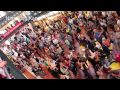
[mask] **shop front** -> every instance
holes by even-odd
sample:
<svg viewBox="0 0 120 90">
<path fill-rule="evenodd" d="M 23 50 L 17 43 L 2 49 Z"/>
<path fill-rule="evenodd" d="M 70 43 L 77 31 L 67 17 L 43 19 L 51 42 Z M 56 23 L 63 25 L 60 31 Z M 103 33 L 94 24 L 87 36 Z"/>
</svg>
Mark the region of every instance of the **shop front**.
<svg viewBox="0 0 120 90">
<path fill-rule="evenodd" d="M 37 18 L 33 23 L 33 25 L 42 27 L 47 28 L 45 27 L 49 24 L 51 24 L 55 21 L 60 20 L 61 16 L 62 17 L 64 13 L 63 11 L 54 11 L 50 12 Z"/>
<path fill-rule="evenodd" d="M 26 60 L 26 57 L 25 60 L 19 61 L 19 59 L 22 58 L 25 58 L 22 53 L 24 52 L 19 53 L 20 51 L 16 49 L 18 49 L 22 50 L 26 48 L 22 47 L 22 44 L 24 47 L 24 44 L 26 45 L 26 43 L 25 43 L 21 43 L 22 39 L 24 41 L 23 39 L 25 34 L 27 33 L 28 35 L 27 31 L 33 31 L 34 33 L 34 29 L 32 27 L 31 23 L 29 23 L 25 25 L 18 29 L 17 32 L 14 33 L 14 35 L 5 41 L 6 42 L 2 44 L 0 49 L 4 52 L 4 55 L 5 53 L 7 57 L 8 55 L 8 57 L 13 63 L 16 67 L 17 68 L 20 70 L 27 79 L 31 79 L 40 78 L 34 73 L 33 72 L 33 68 L 35 67 L 30 66 L 32 65 L 28 63 L 28 61 L 32 60 L 30 58 L 27 62 Z M 48 26 L 53 23 L 59 20 L 60 21 L 63 16 L 64 12 L 58 12 L 56 13 L 50 13 L 44 16 L 44 18 L 39 18 L 32 24 L 35 24 L 35 26 L 41 26 L 46 29 L 47 29 Z M 22 17 L 22 16 L 18 18 L 15 18 L 15 20 L 16 20 L 20 23 L 17 23 L 13 29 L 10 30 L 10 33 L 9 33 L 5 34 L 3 38 L 4 38 L 9 35 L 10 35 L 11 32 L 15 31 L 14 30 L 15 27 L 15 29 L 19 27 L 23 24 L 24 24 L 24 22 L 25 18 L 21 19 Z M 34 60 L 34 57 L 30 57 L 33 59 L 33 61 L 32 63 L 35 63 Z M 16 38 L 18 39 L 18 43 L 15 42 Z M 21 54 L 23 55 L 20 56 L 20 58 L 18 58 L 19 55 L 17 54 Z M 27 38 L 25 38 L 25 42 L 27 41 Z M 24 53 L 28 53 L 30 52 L 26 52 L 29 50 L 25 50 L 27 51 Z M 44 76 L 44 72 L 39 72 L 42 73 Z M 34 37 L 33 33 L 31 36 L 33 35 Z M 29 29 L 31 30 L 26 30 Z M 35 65 L 35 64 L 31 64 L 34 65 Z M 33 36 L 32 38 L 34 38 Z M 24 35 L 23 34 L 24 32 Z M 34 44 L 34 41 L 33 42 Z"/>
<path fill-rule="evenodd" d="M 0 29 L 0 38 L 2 43 L 4 40 L 5 39 L 10 36 L 11 36 L 11 34 L 15 32 L 19 27 L 25 24 L 25 23 L 28 19 L 27 15 L 26 14 L 28 13 L 24 12 L 22 13 L 18 16 L 16 17 L 3 27 L 1 28 Z"/>
<path fill-rule="evenodd" d="M 26 24 L 17 30 L 17 32 L 15 32 L 13 36 L 12 36 L 3 43 L 0 47 L 0 48 L 3 52 L 13 63 L 16 67 L 17 68 L 19 69 L 24 76 L 28 79 L 36 79 L 36 77 L 33 72 L 29 69 L 29 65 L 25 64 L 27 65 L 23 66 L 22 70 L 21 68 L 20 70 L 20 65 L 16 64 L 17 56 L 19 52 L 15 52 L 15 48 L 14 47 L 16 42 L 15 41 L 15 37 L 19 37 L 18 36 L 22 34 L 20 33 L 26 33 L 27 32 L 26 29 L 29 29 L 33 31 L 33 29 L 31 23 L 28 23 Z M 11 49 L 8 49 L 8 47 L 12 48 L 14 55 L 12 55 L 8 52 L 11 52 Z M 22 24 L 20 23 L 18 23 L 18 25 L 16 27 Z M 13 30 L 12 28 L 11 31 Z M 5 35 L 4 36 L 5 38 Z"/>
<path fill-rule="evenodd" d="M 10 48 L 9 50 L 8 47 L 13 46 L 13 42 L 15 42 L 15 38 L 17 34 L 18 35 L 17 33 L 21 33 L 25 31 L 27 29 L 25 28 L 33 30 L 31 23 L 29 23 L 30 17 L 28 17 L 28 13 L 24 12 L 22 13 L 18 16 L 16 17 L 11 21 L 3 27 L 0 29 L 1 36 L 1 40 L 0 47 L 1 51 L 11 60 L 16 67 L 17 68 L 21 71 L 24 76 L 29 79 L 35 79 L 35 75 L 29 70 L 27 65 L 21 70 L 19 69 L 15 62 L 17 58 L 14 57 L 16 56 L 11 56 L 9 52 L 10 52 Z M 11 49 L 14 50 L 14 49 L 15 48 Z"/>
</svg>

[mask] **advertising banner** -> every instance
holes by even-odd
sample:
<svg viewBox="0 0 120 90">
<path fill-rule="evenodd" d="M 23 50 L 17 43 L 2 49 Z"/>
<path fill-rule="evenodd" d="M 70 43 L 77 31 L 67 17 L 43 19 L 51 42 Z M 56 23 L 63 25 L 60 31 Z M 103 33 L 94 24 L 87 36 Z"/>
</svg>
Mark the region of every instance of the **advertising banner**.
<svg viewBox="0 0 120 90">
<path fill-rule="evenodd" d="M 10 34 L 24 23 L 20 22 L 18 23 L 13 27 L 10 29 L 3 35 L 2 36 L 3 39 L 10 35 Z"/>
</svg>

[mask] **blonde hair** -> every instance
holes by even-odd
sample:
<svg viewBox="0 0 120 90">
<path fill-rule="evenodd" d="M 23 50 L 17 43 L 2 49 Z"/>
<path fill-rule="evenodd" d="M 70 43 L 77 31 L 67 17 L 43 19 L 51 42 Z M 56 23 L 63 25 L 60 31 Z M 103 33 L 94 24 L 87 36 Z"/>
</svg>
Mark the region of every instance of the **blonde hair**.
<svg viewBox="0 0 120 90">
<path fill-rule="evenodd" d="M 119 25 L 116 24 L 114 25 L 115 31 L 120 31 L 120 29 Z"/>
</svg>

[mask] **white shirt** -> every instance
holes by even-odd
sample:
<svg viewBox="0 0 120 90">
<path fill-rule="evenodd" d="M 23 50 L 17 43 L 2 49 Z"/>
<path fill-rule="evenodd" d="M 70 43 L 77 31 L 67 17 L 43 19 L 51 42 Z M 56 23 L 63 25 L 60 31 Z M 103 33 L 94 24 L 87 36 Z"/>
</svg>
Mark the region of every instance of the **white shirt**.
<svg viewBox="0 0 120 90">
<path fill-rule="evenodd" d="M 0 69 L 0 74 L 4 76 L 6 76 L 5 72 L 1 67 Z"/>
<path fill-rule="evenodd" d="M 117 23 L 120 27 L 120 20 L 117 20 Z"/>
<path fill-rule="evenodd" d="M 39 76 L 35 77 L 38 79 L 43 79 Z"/>
<path fill-rule="evenodd" d="M 100 22 L 101 26 L 106 26 L 106 23 L 102 22 Z"/>
<path fill-rule="evenodd" d="M 67 40 L 65 40 L 65 43 L 68 45 L 70 45 L 70 42 Z"/>
<path fill-rule="evenodd" d="M 42 32 L 42 30 L 38 29 L 38 33 L 41 34 Z"/>
<path fill-rule="evenodd" d="M 1 29 L 0 34 L 5 34 L 7 31 L 6 30 L 2 30 Z"/>
<path fill-rule="evenodd" d="M 56 39 L 54 39 L 53 42 L 54 44 L 58 44 L 58 40 Z"/>
<path fill-rule="evenodd" d="M 106 16 L 106 12 L 104 11 L 102 11 L 102 15 L 105 17 Z"/>
<path fill-rule="evenodd" d="M 62 52 L 62 48 L 60 46 L 57 50 L 57 51 L 60 55 Z"/>
<path fill-rule="evenodd" d="M 4 53 L 7 53 L 8 49 L 7 47 L 4 47 L 3 50 Z"/>
<path fill-rule="evenodd" d="M 45 38 L 43 37 L 41 39 L 44 43 Z"/>
<path fill-rule="evenodd" d="M 79 11 L 79 13 L 78 18 L 83 17 L 83 15 L 82 11 Z"/>
<path fill-rule="evenodd" d="M 69 19 L 69 23 L 72 24 L 73 24 L 73 20 L 71 19 Z"/>
<path fill-rule="evenodd" d="M 14 51 L 14 49 L 11 50 L 13 51 L 15 56 L 17 57 L 18 55 L 18 53 Z"/>
</svg>

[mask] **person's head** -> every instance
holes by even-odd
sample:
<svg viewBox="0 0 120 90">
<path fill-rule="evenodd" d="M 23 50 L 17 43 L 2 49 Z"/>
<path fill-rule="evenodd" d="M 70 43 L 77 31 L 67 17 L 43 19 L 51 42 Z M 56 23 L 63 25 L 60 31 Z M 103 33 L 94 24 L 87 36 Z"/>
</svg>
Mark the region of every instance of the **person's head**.
<svg viewBox="0 0 120 90">
<path fill-rule="evenodd" d="M 101 73 L 100 72 L 100 71 L 98 71 L 96 72 L 99 77 Z"/>
<path fill-rule="evenodd" d="M 85 51 L 87 54 L 89 51 L 89 49 L 87 47 Z"/>
<path fill-rule="evenodd" d="M 84 52 L 85 52 L 86 48 L 84 46 L 81 50 Z"/>
<path fill-rule="evenodd" d="M 61 73 L 58 75 L 60 79 L 63 79 L 63 74 Z"/>
<path fill-rule="evenodd" d="M 77 58 L 77 60 L 80 60 L 80 56 L 81 57 L 78 53 Z"/>
<path fill-rule="evenodd" d="M 97 28 L 97 32 L 98 30 L 100 33 L 101 29 L 101 27 L 100 24 Z"/>
<path fill-rule="evenodd" d="M 32 53 L 31 56 L 34 56 L 34 53 Z"/>
<path fill-rule="evenodd" d="M 96 46 L 94 49 L 94 51 L 98 51 L 99 50 Z"/>
<path fill-rule="evenodd" d="M 115 26 L 114 24 L 115 31 L 118 32 L 120 31 L 120 27 L 116 24 Z"/>
<path fill-rule="evenodd" d="M 63 63 L 63 61 L 59 62 L 60 67 L 64 66 Z"/>
</svg>

